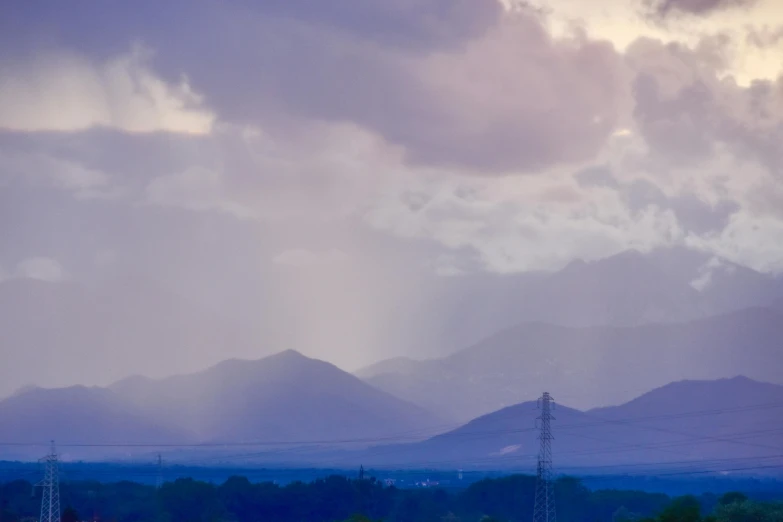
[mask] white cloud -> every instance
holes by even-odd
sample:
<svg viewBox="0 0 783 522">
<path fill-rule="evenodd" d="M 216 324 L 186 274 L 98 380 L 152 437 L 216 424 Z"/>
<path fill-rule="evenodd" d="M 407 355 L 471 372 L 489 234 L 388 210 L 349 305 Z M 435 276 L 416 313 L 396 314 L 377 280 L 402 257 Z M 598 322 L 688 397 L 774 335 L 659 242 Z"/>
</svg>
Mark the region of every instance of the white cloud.
<svg viewBox="0 0 783 522">
<path fill-rule="evenodd" d="M 97 63 L 75 53 L 59 52 L 36 56 L 29 60 L 17 60 L 0 63 L 0 128 L 21 131 L 74 131 L 99 126 L 111 127 L 131 132 L 165 131 L 200 134 L 209 133 L 215 116 L 203 107 L 201 97 L 193 92 L 187 80 L 183 79 L 179 84 L 169 84 L 155 75 L 148 65 L 151 53 L 140 47 L 135 47 L 129 52 L 102 63 Z"/>
<path fill-rule="evenodd" d="M 462 275 L 466 272 L 460 266 L 460 261 L 457 256 L 446 254 L 440 254 L 431 264 L 431 265 L 435 274 L 442 277 L 449 277 Z"/>
<path fill-rule="evenodd" d="M 182 172 L 167 175 L 153 180 L 146 186 L 146 196 L 147 202 L 158 205 L 179 207 L 196 211 L 216 211 L 226 213 L 241 219 L 253 219 L 257 216 L 251 209 L 232 199 L 228 194 L 220 172 L 202 167 L 192 167 Z"/>
<path fill-rule="evenodd" d="M 106 173 L 86 166 L 76 161 L 40 153 L 17 152 L 10 150 L 2 150 L 0 154 L 0 171 L 2 175 L 0 182 L 7 184 L 14 182 L 35 186 L 51 187 L 71 191 L 79 197 L 86 198 L 109 197 L 115 194 L 117 187 L 111 187 L 111 179 Z"/>
<path fill-rule="evenodd" d="M 698 276 L 689 284 L 694 288 L 700 292 L 706 290 L 711 285 L 714 273 L 718 270 L 722 268 L 728 271 L 732 270 L 730 266 L 726 266 L 720 258 L 716 257 L 712 257 L 701 267 L 699 269 Z"/>
<path fill-rule="evenodd" d="M 16 277 L 33 279 L 50 282 L 60 282 L 67 279 L 67 275 L 61 264 L 55 259 L 44 257 L 32 257 L 24 260 L 18 263 L 16 269 Z"/>
<path fill-rule="evenodd" d="M 686 243 L 696 248 L 712 252 L 737 264 L 750 267 L 763 272 L 783 273 L 783 222 L 770 216 L 757 216 L 747 213 L 738 213 L 733 216 L 729 224 L 721 233 L 708 237 L 689 237 Z"/>
</svg>

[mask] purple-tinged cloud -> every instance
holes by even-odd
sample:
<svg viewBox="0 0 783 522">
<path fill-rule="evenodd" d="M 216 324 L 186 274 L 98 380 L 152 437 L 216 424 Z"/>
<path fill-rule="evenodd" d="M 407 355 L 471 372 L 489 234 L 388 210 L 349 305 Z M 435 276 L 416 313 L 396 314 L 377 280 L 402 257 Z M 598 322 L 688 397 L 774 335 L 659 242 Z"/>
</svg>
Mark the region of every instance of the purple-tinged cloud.
<svg viewBox="0 0 783 522">
<path fill-rule="evenodd" d="M 130 9 L 65 8 L 46 2 L 14 7 L 9 16 L 14 22 L 5 52 L 25 57 L 49 46 L 65 47 L 102 64 L 139 43 L 155 51 L 148 70 L 161 86 L 187 85 L 219 120 L 263 126 L 278 134 L 319 121 L 355 124 L 402 148 L 411 163 L 473 169 L 484 172 L 531 171 L 559 163 L 592 158 L 614 129 L 624 99 L 621 59 L 610 44 L 581 36 L 554 40 L 532 12 L 504 12 L 497 0 L 405 0 L 400 2 L 344 0 L 324 6 L 312 0 L 218 3 L 200 0 L 162 6 L 144 1 Z M 120 101 L 113 113 L 127 109 Z"/>
<path fill-rule="evenodd" d="M 661 18 L 665 18 L 678 15 L 698 15 L 703 16 L 711 14 L 715 12 L 733 8 L 747 8 L 752 6 L 757 3 L 757 0 L 644 0 L 644 4 L 648 8 L 651 15 Z"/>
<path fill-rule="evenodd" d="M 679 44 L 666 44 L 652 40 L 639 40 L 628 49 L 629 63 L 638 72 L 633 88 L 635 103 L 634 116 L 639 129 L 650 147 L 673 163 L 691 163 L 709 158 L 719 145 L 739 156 L 765 165 L 773 175 L 779 175 L 783 160 L 783 150 L 778 146 L 783 140 L 783 75 L 775 80 L 756 80 L 749 86 L 741 86 L 731 77 L 722 77 L 713 62 L 696 50 Z"/>
</svg>

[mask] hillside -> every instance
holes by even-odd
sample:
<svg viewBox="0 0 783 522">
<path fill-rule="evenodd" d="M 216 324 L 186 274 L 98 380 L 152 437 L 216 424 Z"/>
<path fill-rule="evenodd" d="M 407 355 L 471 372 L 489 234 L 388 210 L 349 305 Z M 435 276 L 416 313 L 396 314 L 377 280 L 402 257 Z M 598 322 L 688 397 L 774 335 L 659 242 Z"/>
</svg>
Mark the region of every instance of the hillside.
<svg viewBox="0 0 783 522">
<path fill-rule="evenodd" d="M 779 443 L 783 427 L 783 387 L 739 377 L 712 381 L 681 381 L 658 388 L 620 406 L 583 412 L 556 405 L 552 425 L 554 458 L 558 470 L 578 472 L 595 471 L 623 473 L 699 462 L 700 466 L 729 467 L 783 464 Z M 478 418 L 459 428 L 419 443 L 372 448 L 364 461 L 379 465 L 398 465 L 472 469 L 476 468 L 534 470 L 539 445 L 534 421 L 540 413 L 535 402 L 524 402 Z"/>
<path fill-rule="evenodd" d="M 401 346 L 388 349 L 389 353 L 411 357 L 415 359 L 446 356 L 504 330 L 523 323 L 539 322 L 570 327 L 611 326 L 636 326 L 652 323 L 681 323 L 756 307 L 767 307 L 777 299 L 783 299 L 783 278 L 762 273 L 698 251 L 684 248 L 664 248 L 647 252 L 629 251 L 605 258 L 589 261 L 577 260 L 556 271 L 509 274 L 469 273 L 457 277 L 439 278 L 435 283 L 418 285 L 416 298 L 399 324 L 398 329 L 416 334 L 407 337 Z M 366 378 L 385 372 L 384 367 L 372 365 L 358 371 L 357 375 Z"/>
<path fill-rule="evenodd" d="M 0 281 L 0 323 L 6 356 L 14 367 L 0 379 L 0 398 L 25 385 L 57 387 L 79 384 L 106 385 L 133 373 L 159 378 L 170 374 L 196 372 L 225 358 L 256 358 L 275 352 L 279 346 L 296 346 L 311 354 L 329 354 L 324 342 L 367 345 L 366 362 L 385 354 L 417 358 L 446 356 L 521 323 L 539 322 L 570 327 L 605 326 L 635 326 L 651 322 L 682 322 L 752 306 L 766 306 L 775 299 L 783 299 L 783 281 L 702 253 L 679 248 L 643 253 L 632 251 L 589 262 L 576 261 L 558 271 L 493 274 L 477 271 L 455 277 L 410 276 L 406 284 L 414 289 L 369 318 L 380 318 L 378 325 L 357 330 L 341 311 L 326 314 L 323 308 L 312 312 L 327 327 L 342 325 L 330 334 L 311 338 L 287 326 L 284 316 L 301 312 L 292 302 L 282 302 L 260 290 L 243 299 L 201 300 L 167 287 L 165 281 L 151 280 L 142 275 L 50 282 L 13 278 Z M 292 271 L 282 283 L 306 291 L 310 283 Z M 356 373 L 364 378 L 388 372 L 383 365 Z M 493 408 L 511 402 L 492 403 Z"/>
<path fill-rule="evenodd" d="M 0 402 L 0 441 L 13 443 L 22 442 L 22 446 L 6 446 L 2 448 L 2 459 L 22 458 L 26 459 L 40 457 L 48 446 L 50 439 L 60 443 L 65 459 L 93 454 L 120 456 L 134 452 L 133 448 L 113 448 L 112 445 L 129 443 L 145 444 L 189 443 L 195 441 L 188 432 L 173 424 L 153 421 L 132 405 L 108 389 L 76 386 L 62 389 L 31 389 L 19 393 Z M 93 444 L 101 445 L 100 449 L 87 447 Z M 79 447 L 67 447 L 77 443 Z"/>
<path fill-rule="evenodd" d="M 245 445 L 244 451 L 257 452 L 308 444 L 315 448 L 355 448 L 365 446 L 379 439 L 405 433 L 413 440 L 425 438 L 437 432 L 432 429 L 443 424 L 435 415 L 371 387 L 355 377 L 325 362 L 307 358 L 293 351 L 287 351 L 263 359 L 251 361 L 228 360 L 202 372 L 156 380 L 140 377 L 125 378 L 109 388 L 92 388 L 26 389 L 0 402 L 0 441 L 41 444 L 34 447 L 0 447 L 0 459 L 31 458 L 44 450 L 49 440 L 55 440 L 67 458 L 103 458 L 155 453 L 157 445 L 164 444 L 167 451 L 193 457 L 230 451 L 233 444 Z M 207 442 L 207 448 L 190 448 Z M 226 442 L 228 448 L 216 448 Z"/>
<path fill-rule="evenodd" d="M 771 309 L 756 308 L 682 324 L 653 324 L 634 327 L 605 327 L 571 328 L 540 323 L 522 324 L 494 335 L 475 345 L 444 358 L 415 362 L 368 378 L 367 382 L 392 394 L 448 416 L 452 419 L 465 421 L 516 403 L 522 398 L 535 396 L 547 387 L 563 401 L 581 409 L 621 403 L 650 389 L 681 379 L 713 379 L 742 374 L 765 381 L 780 382 L 780 340 L 783 336 L 783 314 Z"/>
<path fill-rule="evenodd" d="M 202 372 L 156 380 L 136 378 L 119 382 L 111 388 L 134 404 L 151 418 L 181 426 L 194 433 L 199 440 L 213 442 L 284 442 L 294 444 L 298 441 L 359 441 L 404 432 L 422 430 L 422 438 L 432 432 L 426 429 L 439 424 L 434 414 L 371 387 L 355 377 L 326 362 L 308 358 L 291 350 L 254 361 L 228 360 Z"/>
</svg>

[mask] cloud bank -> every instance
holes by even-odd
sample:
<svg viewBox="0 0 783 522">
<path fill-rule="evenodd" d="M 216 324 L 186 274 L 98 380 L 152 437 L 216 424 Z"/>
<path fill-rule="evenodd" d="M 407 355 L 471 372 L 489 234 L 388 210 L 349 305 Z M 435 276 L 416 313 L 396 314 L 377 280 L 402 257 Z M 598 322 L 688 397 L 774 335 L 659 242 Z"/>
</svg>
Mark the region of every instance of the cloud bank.
<svg viewBox="0 0 783 522">
<path fill-rule="evenodd" d="M 131 274 L 169 286 L 191 299 L 252 323 L 280 311 L 303 345 L 312 346 L 331 336 L 344 357 L 386 339 L 407 343 L 384 318 L 407 309 L 425 289 L 561 268 L 575 259 L 597 259 L 632 248 L 645 251 L 680 244 L 769 273 L 783 273 L 783 78 L 773 75 L 739 82 L 735 52 L 738 36 L 762 54 L 775 46 L 775 23 L 754 15 L 764 4 L 742 3 L 756 30 L 738 34 L 704 30 L 697 36 L 676 33 L 676 24 L 656 24 L 658 37 L 636 37 L 621 47 L 613 24 L 560 24 L 571 12 L 507 9 L 494 0 L 336 0 L 327 4 L 313 0 L 137 2 L 106 7 L 41 0 L 14 3 L 0 22 L 0 267 L 44 254 L 68 267 L 68 279 L 96 284 Z M 649 4 L 669 20 L 686 13 L 708 21 L 738 2 L 679 2 Z M 39 264 L 27 270 L 57 280 L 57 271 Z M 698 288 L 709 284 L 710 271 L 692 274 Z"/>
</svg>

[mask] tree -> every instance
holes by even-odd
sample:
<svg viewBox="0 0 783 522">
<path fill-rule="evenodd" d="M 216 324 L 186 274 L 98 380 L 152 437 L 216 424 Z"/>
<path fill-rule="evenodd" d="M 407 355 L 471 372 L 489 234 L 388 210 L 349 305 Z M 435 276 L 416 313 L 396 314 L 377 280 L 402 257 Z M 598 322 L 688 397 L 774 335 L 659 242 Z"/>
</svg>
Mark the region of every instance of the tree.
<svg viewBox="0 0 783 522">
<path fill-rule="evenodd" d="M 69 506 L 70 507 L 66 507 L 62 514 L 61 518 L 61 522 L 79 522 L 80 518 L 78 514 L 75 509 Z"/>
<path fill-rule="evenodd" d="M 783 506 L 772 504 L 763 504 L 747 500 L 743 501 L 737 501 L 727 504 L 719 505 L 715 512 L 715 520 L 718 522 L 778 522 L 783 520 Z"/>
<path fill-rule="evenodd" d="M 698 500 L 692 496 L 685 496 L 674 499 L 670 505 L 660 514 L 658 518 L 659 522 L 700 522 L 701 517 L 700 510 L 700 506 Z"/>
<path fill-rule="evenodd" d="M 164 512 L 170 516 L 172 520 L 194 522 L 211 522 L 224 520 L 225 509 L 218 496 L 216 488 L 211 484 L 189 479 L 178 479 L 171 483 L 164 484 L 159 493 L 159 499 Z"/>
<path fill-rule="evenodd" d="M 629 511 L 625 506 L 620 506 L 614 513 L 612 517 L 612 522 L 634 522 L 638 519 L 637 515 Z"/>
<path fill-rule="evenodd" d="M 747 501 L 748 497 L 744 494 L 739 492 L 730 492 L 723 495 L 718 501 L 719 505 L 723 506 L 732 504 L 737 503 L 741 503 Z"/>
</svg>

